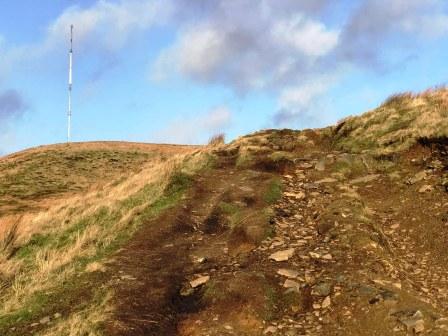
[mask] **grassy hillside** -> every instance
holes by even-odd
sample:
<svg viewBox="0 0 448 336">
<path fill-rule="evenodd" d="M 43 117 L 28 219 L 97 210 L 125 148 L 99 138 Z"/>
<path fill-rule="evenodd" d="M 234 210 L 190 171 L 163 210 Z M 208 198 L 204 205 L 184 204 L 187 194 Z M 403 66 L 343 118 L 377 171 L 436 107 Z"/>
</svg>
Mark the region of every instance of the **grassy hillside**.
<svg viewBox="0 0 448 336">
<path fill-rule="evenodd" d="M 86 292 L 86 288 L 75 280 L 83 274 L 99 267 L 101 261 L 125 243 L 145 220 L 174 205 L 181 197 L 188 185 L 190 175 L 208 164 L 208 156 L 194 147 L 154 145 L 97 143 L 93 144 L 77 144 L 53 146 L 27 151 L 0 159 L 0 330 L 23 323 L 49 308 L 57 296 L 59 301 L 68 295 L 67 300 L 79 290 Z M 95 289 L 83 308 L 86 319 L 79 319 L 79 314 L 73 317 L 81 324 L 74 329 L 81 335 L 83 330 L 90 322 L 87 316 L 91 312 L 98 313 L 100 308 L 90 309 L 90 305 L 100 304 L 107 293 L 98 293 Z M 102 300 L 95 299 L 97 294 Z"/>
<path fill-rule="evenodd" d="M 360 116 L 350 117 L 343 120 L 333 129 L 333 136 L 336 144 L 339 148 L 356 152 L 369 151 L 380 153 L 389 153 L 407 149 L 422 138 L 439 138 L 448 136 L 448 89 L 442 87 L 441 89 L 429 90 L 420 94 L 407 93 L 394 95 L 389 98 L 379 107 Z"/>
</svg>

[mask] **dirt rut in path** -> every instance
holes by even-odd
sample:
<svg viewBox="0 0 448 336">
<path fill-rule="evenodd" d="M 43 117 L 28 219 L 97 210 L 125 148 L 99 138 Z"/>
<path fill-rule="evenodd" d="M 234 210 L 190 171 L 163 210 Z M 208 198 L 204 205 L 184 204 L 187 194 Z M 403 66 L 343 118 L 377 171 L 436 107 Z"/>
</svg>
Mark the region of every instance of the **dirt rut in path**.
<svg viewBox="0 0 448 336">
<path fill-rule="evenodd" d="M 145 225 L 125 247 L 114 257 L 109 265 L 109 274 L 112 274 L 111 285 L 115 293 L 113 301 L 114 311 L 113 315 L 104 325 L 106 335 L 177 335 L 178 321 L 186 315 L 196 312 L 202 306 L 199 298 L 202 293 L 200 289 L 193 290 L 189 282 L 203 275 L 212 273 L 221 268 L 225 269 L 231 259 L 226 248 L 226 241 L 232 234 L 228 218 L 223 215 L 222 205 L 229 199 L 236 197 L 246 201 L 244 187 L 251 191 L 250 185 L 255 186 L 269 179 L 269 174 L 262 175 L 244 171 L 215 169 L 196 177 L 192 187 L 180 204 Z M 203 263 L 200 256 L 207 256 L 207 262 Z M 251 206 L 256 206 L 257 202 L 250 199 Z M 187 291 L 184 296 L 179 293 Z"/>
</svg>

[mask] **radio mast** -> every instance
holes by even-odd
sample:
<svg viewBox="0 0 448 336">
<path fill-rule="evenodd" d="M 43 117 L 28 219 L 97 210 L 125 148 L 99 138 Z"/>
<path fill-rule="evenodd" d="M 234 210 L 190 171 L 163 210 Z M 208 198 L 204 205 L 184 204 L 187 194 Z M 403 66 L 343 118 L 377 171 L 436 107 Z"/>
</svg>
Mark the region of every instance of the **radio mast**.
<svg viewBox="0 0 448 336">
<path fill-rule="evenodd" d="M 69 62 L 69 68 L 68 89 L 68 115 L 67 142 L 69 143 L 71 140 L 71 123 L 72 109 L 71 105 L 72 83 L 72 76 L 73 54 L 73 25 L 71 25 L 70 28 L 70 41 Z"/>
</svg>

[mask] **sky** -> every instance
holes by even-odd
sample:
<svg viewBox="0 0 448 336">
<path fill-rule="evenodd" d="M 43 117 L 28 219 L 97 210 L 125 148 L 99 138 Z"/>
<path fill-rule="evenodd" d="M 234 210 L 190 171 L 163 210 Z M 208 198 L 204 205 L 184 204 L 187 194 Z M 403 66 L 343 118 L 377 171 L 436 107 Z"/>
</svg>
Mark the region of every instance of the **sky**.
<svg viewBox="0 0 448 336">
<path fill-rule="evenodd" d="M 114 140 L 146 142 L 203 144 L 216 133 L 225 133 L 228 140 L 260 129 L 271 128 L 289 128 L 300 129 L 328 126 L 347 116 L 359 114 L 374 108 L 392 94 L 407 91 L 421 91 L 431 87 L 446 84 L 448 76 L 448 0 L 102 0 L 0 0 L 0 155 L 39 145 L 65 142 L 67 137 L 68 59 L 70 25 L 74 24 L 74 52 L 72 141 Z"/>
</svg>

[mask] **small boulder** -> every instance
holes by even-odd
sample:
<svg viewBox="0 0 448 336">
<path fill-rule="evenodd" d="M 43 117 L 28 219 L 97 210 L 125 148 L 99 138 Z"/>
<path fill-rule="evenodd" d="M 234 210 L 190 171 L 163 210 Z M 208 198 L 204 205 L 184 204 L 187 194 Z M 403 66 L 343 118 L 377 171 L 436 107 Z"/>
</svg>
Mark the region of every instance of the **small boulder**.
<svg viewBox="0 0 448 336">
<path fill-rule="evenodd" d="M 40 324 L 48 324 L 50 321 L 50 317 L 48 316 L 41 318 L 39 321 Z"/>
<path fill-rule="evenodd" d="M 422 171 L 418 173 L 413 177 L 407 180 L 407 182 L 408 184 L 412 185 L 423 180 L 427 178 L 427 173 L 426 171 Z"/>
<path fill-rule="evenodd" d="M 293 255 L 295 251 L 294 247 L 289 249 L 280 251 L 274 253 L 269 256 L 269 259 L 271 259 L 278 262 L 282 261 L 286 261 L 293 256 Z"/>
<path fill-rule="evenodd" d="M 323 160 L 318 161 L 315 166 L 315 170 L 320 171 L 325 171 L 325 160 L 321 159 Z"/>
<path fill-rule="evenodd" d="M 206 283 L 210 280 L 210 276 L 201 276 L 196 279 L 191 281 L 190 282 L 191 287 L 194 288 L 198 287 Z"/>
<path fill-rule="evenodd" d="M 264 331 L 263 334 L 273 334 L 277 332 L 277 327 L 273 326 L 271 326 L 267 327 Z"/>
<path fill-rule="evenodd" d="M 298 282 L 288 279 L 287 279 L 283 285 L 283 287 L 288 288 L 290 288 L 297 292 L 300 292 L 300 284 Z"/>
<path fill-rule="evenodd" d="M 279 269 L 277 272 L 278 275 L 284 276 L 288 278 L 298 278 L 296 277 L 300 274 L 297 271 L 289 269 Z"/>
<path fill-rule="evenodd" d="M 330 296 L 327 296 L 323 301 L 321 305 L 321 306 L 323 309 L 328 308 L 331 304 L 331 300 Z"/>
<path fill-rule="evenodd" d="M 304 192 L 302 191 L 300 191 L 296 193 L 294 192 L 285 192 L 284 194 L 286 197 L 293 198 L 297 200 L 301 200 L 305 198 L 306 196 Z"/>
<path fill-rule="evenodd" d="M 424 193 L 429 192 L 433 190 L 433 187 L 430 185 L 426 185 L 422 186 L 421 188 L 419 188 L 418 192 L 420 193 Z"/>
</svg>

